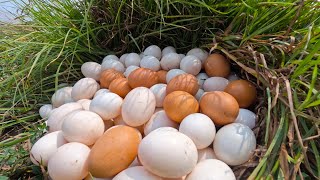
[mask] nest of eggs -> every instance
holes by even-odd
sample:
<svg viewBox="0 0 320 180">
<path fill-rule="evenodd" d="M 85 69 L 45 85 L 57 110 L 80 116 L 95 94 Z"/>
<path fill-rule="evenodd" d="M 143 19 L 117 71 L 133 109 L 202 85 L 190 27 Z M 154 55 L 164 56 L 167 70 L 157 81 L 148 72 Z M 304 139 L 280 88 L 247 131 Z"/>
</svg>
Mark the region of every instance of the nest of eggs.
<svg viewBox="0 0 320 180">
<path fill-rule="evenodd" d="M 257 132 L 251 131 L 256 128 L 257 118 L 253 107 L 256 103 L 257 93 L 255 86 L 247 80 L 241 80 L 235 72 L 231 72 L 232 68 L 228 59 L 220 53 L 209 53 L 202 49 L 196 48 L 191 50 L 186 54 L 177 54 L 174 47 L 167 47 L 162 50 L 157 46 L 153 45 L 146 48 L 142 54 L 132 53 L 124 54 L 119 58 L 114 55 L 109 55 L 104 58 L 101 65 L 95 62 L 87 62 L 82 65 L 81 72 L 85 77 L 76 82 L 73 87 L 65 87 L 55 92 L 52 97 L 52 104 L 45 105 L 40 108 L 40 116 L 47 119 L 48 133 L 38 140 L 31 149 L 31 159 L 35 164 L 47 167 L 49 176 L 53 179 L 75 179 L 108 178 L 118 180 L 126 179 L 129 175 L 134 179 L 167 179 L 174 178 L 178 179 L 197 180 L 213 177 L 220 179 L 235 179 L 250 173 L 250 167 L 254 167 Z"/>
</svg>

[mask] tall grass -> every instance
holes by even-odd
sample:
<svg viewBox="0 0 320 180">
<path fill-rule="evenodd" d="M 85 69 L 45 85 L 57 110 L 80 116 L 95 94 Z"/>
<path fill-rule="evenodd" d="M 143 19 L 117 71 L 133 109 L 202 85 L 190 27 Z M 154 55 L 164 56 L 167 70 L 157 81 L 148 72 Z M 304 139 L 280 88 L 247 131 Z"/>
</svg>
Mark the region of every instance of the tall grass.
<svg viewBox="0 0 320 180">
<path fill-rule="evenodd" d="M 94 0 L 77 2 L 72 0 L 60 1 L 56 0 L 50 1 L 34 0 L 27 3 L 15 2 L 30 21 L 13 25 L 7 24 L 1 25 L 0 38 L 1 77 L 0 86 L 0 96 L 1 138 L 0 147 L 1 173 L 12 178 L 34 176 L 41 176 L 41 171 L 31 164 L 28 158 L 28 150 L 32 142 L 41 135 L 45 127 L 36 110 L 43 104 L 50 102 L 50 98 L 54 91 L 62 86 L 64 82 L 71 84 L 81 77 L 79 68 L 82 63 L 88 61 L 101 62 L 103 56 L 110 54 L 120 54 L 126 52 L 141 52 L 147 45 L 156 44 L 162 47 L 169 45 L 175 46 L 181 54 L 193 47 L 200 47 L 224 53 L 231 59 L 234 70 L 257 85 L 260 94 L 259 101 L 254 109 L 259 115 L 258 126 L 255 130 L 258 140 L 258 147 L 254 158 L 249 163 L 233 168 L 239 177 L 260 178 L 268 179 L 285 177 L 299 179 L 320 177 L 319 137 L 320 97 L 319 91 L 320 37 L 320 3 L 316 1 L 237 1 L 229 0 L 223 1 L 201 0 L 137 0 L 133 1 L 119 0 L 98 1 Z"/>
</svg>

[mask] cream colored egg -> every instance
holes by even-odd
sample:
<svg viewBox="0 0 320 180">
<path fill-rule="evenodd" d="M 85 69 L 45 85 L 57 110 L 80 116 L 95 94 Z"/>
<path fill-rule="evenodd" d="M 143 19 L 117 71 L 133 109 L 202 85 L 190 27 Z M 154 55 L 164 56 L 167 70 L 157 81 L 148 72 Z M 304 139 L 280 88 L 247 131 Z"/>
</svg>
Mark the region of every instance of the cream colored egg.
<svg viewBox="0 0 320 180">
<path fill-rule="evenodd" d="M 141 59 L 140 63 L 140 67 L 150 69 L 154 71 L 156 71 L 160 70 L 160 61 L 156 58 L 152 56 L 145 56 Z"/>
<path fill-rule="evenodd" d="M 165 84 L 156 84 L 154 85 L 149 89 L 153 92 L 154 96 L 155 94 L 156 102 L 156 107 L 163 107 L 163 102 L 166 95 L 166 89 L 167 85 Z"/>
<path fill-rule="evenodd" d="M 162 51 L 162 56 L 163 56 L 170 53 L 176 53 L 176 49 L 175 48 L 171 46 L 169 46 L 165 47 Z"/>
<path fill-rule="evenodd" d="M 206 73 L 200 73 L 195 77 L 198 79 L 198 83 L 201 89 L 202 87 L 203 89 L 203 85 L 206 79 L 210 78 L 209 77 Z"/>
<path fill-rule="evenodd" d="M 249 160 L 253 154 L 256 147 L 256 139 L 254 134 L 251 129 L 247 126 L 239 123 L 233 123 L 224 126 L 218 131 L 215 138 L 213 148 L 214 146 L 214 151 L 218 159 L 221 160 L 227 164 L 233 166 L 242 164 Z"/>
<path fill-rule="evenodd" d="M 89 155 L 90 151 L 89 147 L 83 144 L 75 142 L 73 142 L 64 145 L 58 148 L 57 152 L 50 158 L 48 165 L 48 172 L 50 177 L 54 180 L 68 180 L 75 179 L 80 180 L 84 178 L 88 175 L 88 166 L 87 159 Z"/>
<path fill-rule="evenodd" d="M 201 99 L 204 94 L 205 93 L 203 89 L 199 89 L 195 96 L 196 99 L 200 102 Z"/>
<path fill-rule="evenodd" d="M 121 107 L 123 102 L 123 100 L 119 95 L 109 92 L 111 93 L 108 93 L 102 94 L 96 97 L 92 100 L 90 105 L 89 110 L 96 113 L 104 120 L 109 120 L 116 117 L 120 115 L 121 111 Z"/>
<path fill-rule="evenodd" d="M 236 180 L 236 178 L 232 170 L 228 165 L 221 161 L 216 159 L 209 159 L 202 161 L 196 165 L 196 166 L 191 173 L 187 176 L 186 180 L 232 180 Z"/>
<path fill-rule="evenodd" d="M 230 82 L 226 79 L 222 77 L 211 77 L 209 78 L 204 81 L 203 88 L 205 92 L 218 91 L 223 91 L 225 88 L 229 83 Z"/>
<path fill-rule="evenodd" d="M 89 107 L 90 107 L 91 100 L 87 99 L 81 99 L 76 102 L 80 104 L 81 104 L 84 110 L 85 110 L 89 111 Z"/>
<path fill-rule="evenodd" d="M 162 69 L 167 71 L 171 69 L 177 69 L 180 67 L 180 63 L 181 59 L 180 56 L 176 53 L 169 53 L 165 55 L 161 58 L 160 64 Z"/>
<path fill-rule="evenodd" d="M 153 114 L 155 110 L 156 104 L 156 99 L 152 91 L 147 88 L 143 87 L 139 87 L 130 91 L 125 98 L 122 107 L 122 117 L 125 123 L 131 126 L 135 127 L 140 126 L 147 122 L 151 117 Z"/>
<path fill-rule="evenodd" d="M 90 78 L 82 78 L 72 87 L 71 96 L 75 101 L 77 101 L 81 99 L 91 99 L 94 95 L 100 88 L 99 82 L 98 84 L 94 79 Z"/>
<path fill-rule="evenodd" d="M 178 128 L 179 124 L 171 120 L 166 114 L 164 110 L 162 110 L 153 114 L 149 121 L 145 124 L 144 129 L 144 134 L 147 135 L 154 130 L 155 130 L 162 127 L 167 127 Z"/>
<path fill-rule="evenodd" d="M 41 107 L 39 110 L 39 114 L 41 117 L 42 118 L 48 118 L 50 114 L 53 109 L 53 106 L 50 104 L 46 104 L 42 106 Z"/>
<path fill-rule="evenodd" d="M 54 108 L 56 108 L 66 103 L 72 102 L 74 101 L 71 96 L 72 87 L 66 87 L 62 88 L 56 91 L 52 96 L 51 101 Z"/>
<path fill-rule="evenodd" d="M 79 111 L 75 111 L 71 113 L 68 114 L 62 124 L 62 131 L 64 136 L 67 141 L 72 142 L 78 142 L 86 145 L 90 145 L 94 144 L 99 137 L 103 134 L 105 129 L 104 127 L 104 123 L 101 117 L 95 113 L 94 113 L 90 111 L 85 111 L 81 110 Z"/>
<path fill-rule="evenodd" d="M 49 133 L 40 138 L 32 147 L 30 153 L 31 161 L 36 165 L 42 165 L 46 167 L 51 156 L 56 152 L 59 147 L 67 143 L 67 142 L 63 136 L 62 132 L 61 131 L 57 131 L 55 132 Z"/>
<path fill-rule="evenodd" d="M 202 63 L 202 65 L 207 58 L 209 54 L 208 53 L 208 52 L 202 49 L 198 48 L 193 48 L 195 49 L 191 49 L 187 54 L 187 56 L 189 55 L 193 55 L 199 58 L 199 59 Z"/>
<path fill-rule="evenodd" d="M 132 65 L 128 67 L 127 67 L 124 73 L 125 77 L 128 78 L 130 74 L 130 73 L 139 68 L 140 67 Z"/>
<path fill-rule="evenodd" d="M 200 74 L 199 73 L 201 70 L 202 64 L 200 60 L 195 56 L 191 55 L 188 55 L 182 59 L 180 63 L 180 69 L 187 73 L 194 75 Z"/>
<path fill-rule="evenodd" d="M 169 127 L 163 127 L 153 131 L 144 138 L 142 140 L 139 146 L 138 154 L 140 162 L 146 169 L 152 173 L 164 178 L 177 178 L 181 177 L 190 173 L 197 163 L 198 155 L 196 147 L 191 139 L 185 135 L 181 133 L 176 131 L 176 129 Z"/>
<path fill-rule="evenodd" d="M 202 149 L 198 149 L 198 164 L 201 161 L 208 159 L 217 159 L 216 155 L 215 154 L 213 149 L 209 147 Z"/>
<path fill-rule="evenodd" d="M 109 89 L 100 89 L 95 93 L 94 98 L 99 95 L 102 94 L 109 93 L 110 92 Z"/>
<path fill-rule="evenodd" d="M 216 129 L 214 124 L 212 120 L 207 116 L 203 114 L 199 113 L 193 113 L 195 114 L 191 114 L 184 118 L 180 124 L 179 128 L 179 132 L 180 132 L 186 135 L 191 139 L 192 139 L 197 148 L 198 149 L 202 149 L 208 147 L 213 141 L 216 133 Z"/>
<path fill-rule="evenodd" d="M 125 60 L 128 54 L 129 53 L 126 53 L 122 55 L 121 56 L 119 60 L 123 65 L 125 64 Z"/>
<path fill-rule="evenodd" d="M 141 59 L 139 55 L 136 53 L 130 53 L 126 56 L 125 61 L 125 67 L 128 67 L 133 65 L 135 66 L 139 66 L 140 64 Z"/>
<path fill-rule="evenodd" d="M 148 171 L 142 166 L 136 166 L 134 167 L 130 167 L 124 170 L 118 174 L 112 179 L 114 180 L 162 180 L 162 178 L 153 174 Z"/>
<path fill-rule="evenodd" d="M 119 61 L 119 58 L 115 55 L 108 55 L 104 57 L 103 62 L 105 61 L 114 60 Z"/>
<path fill-rule="evenodd" d="M 240 123 L 246 125 L 251 129 L 253 129 L 255 127 L 255 123 L 257 118 L 256 114 L 251 111 L 246 109 L 240 108 L 239 111 L 239 113 L 235 121 L 236 123 Z"/>
<path fill-rule="evenodd" d="M 100 79 L 101 69 L 101 65 L 95 62 L 85 62 L 81 67 L 81 71 L 84 76 L 88 78 L 92 78 L 98 81 Z"/>
<path fill-rule="evenodd" d="M 58 108 L 55 109 L 50 115 L 48 119 L 47 124 L 49 128 L 49 132 L 52 132 L 61 130 L 61 127 L 63 122 L 66 115 L 74 111 L 79 110 L 83 110 L 82 105 L 78 103 L 72 102 L 74 103 L 68 103 L 63 105 Z"/>
<path fill-rule="evenodd" d="M 107 60 L 102 63 L 101 66 L 101 71 L 103 71 L 109 69 L 114 69 L 122 73 L 125 71 L 125 68 L 123 64 L 119 61 L 111 59 L 112 60 Z"/>
<path fill-rule="evenodd" d="M 167 85 L 171 80 L 172 79 L 177 76 L 181 74 L 183 74 L 187 73 L 180 69 L 172 69 L 170 70 L 169 70 L 166 76 L 166 79 Z"/>
<path fill-rule="evenodd" d="M 160 59 L 162 55 L 161 49 L 157 46 L 155 45 L 151 45 L 145 49 L 143 53 L 144 55 L 149 56 L 153 56 L 157 58 L 158 59 Z"/>
</svg>

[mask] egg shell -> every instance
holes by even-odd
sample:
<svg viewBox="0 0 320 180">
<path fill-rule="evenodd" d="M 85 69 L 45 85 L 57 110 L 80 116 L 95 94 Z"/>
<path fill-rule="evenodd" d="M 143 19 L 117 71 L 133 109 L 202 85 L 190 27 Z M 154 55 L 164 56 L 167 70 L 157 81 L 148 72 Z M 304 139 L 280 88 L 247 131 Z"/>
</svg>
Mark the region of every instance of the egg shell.
<svg viewBox="0 0 320 180">
<path fill-rule="evenodd" d="M 149 69 L 155 71 L 161 70 L 160 69 L 160 62 L 156 57 L 152 56 L 145 56 L 141 59 L 140 63 L 140 67 Z"/>
<path fill-rule="evenodd" d="M 97 82 L 100 78 L 101 70 L 101 65 L 95 62 L 85 62 L 81 67 L 81 71 L 84 76 L 88 78 L 92 78 L 96 80 Z"/>
<path fill-rule="evenodd" d="M 187 73 L 180 69 L 172 69 L 168 71 L 166 75 L 166 83 L 168 83 L 175 77 L 182 74 L 183 74 Z"/>
<path fill-rule="evenodd" d="M 131 167 L 127 169 L 124 170 L 118 174 L 112 179 L 114 180 L 162 180 L 162 178 L 153 174 L 148 171 L 142 166 L 134 166 L 136 167 Z"/>
<path fill-rule="evenodd" d="M 202 161 L 196 165 L 196 166 L 191 173 L 187 176 L 186 180 L 202 180 L 206 179 L 229 180 L 236 180 L 236 178 L 232 170 L 228 165 L 221 161 L 216 159 L 209 159 Z"/>
<path fill-rule="evenodd" d="M 211 77 L 213 76 L 224 77 L 228 77 L 228 76 L 230 73 L 230 65 L 228 61 L 223 55 L 219 54 L 211 54 L 206 60 L 204 63 L 205 72 Z"/>
<path fill-rule="evenodd" d="M 239 111 L 239 113 L 235 121 L 235 123 L 240 123 L 246 125 L 251 129 L 253 129 L 255 127 L 255 123 L 257 118 L 256 114 L 251 111 L 246 109 L 240 108 Z"/>
<path fill-rule="evenodd" d="M 218 91 L 223 91 L 229 83 L 229 82 L 226 78 L 220 77 L 211 77 L 209 78 L 204 81 L 203 88 L 205 92 Z"/>
<path fill-rule="evenodd" d="M 42 106 L 41 107 L 39 110 L 39 114 L 41 117 L 42 118 L 48 118 L 50 114 L 51 110 L 52 112 L 53 106 L 50 104 L 46 104 Z"/>
<path fill-rule="evenodd" d="M 100 82 L 101 88 L 109 88 L 110 83 L 114 80 L 118 78 L 122 78 L 125 76 L 120 72 L 119 72 L 114 69 L 107 69 L 109 70 L 104 70 L 101 74 L 100 78 Z"/>
<path fill-rule="evenodd" d="M 85 110 L 89 111 L 90 103 L 91 105 L 91 100 L 87 99 L 81 99 L 76 102 L 80 104 L 81 104 L 84 110 Z"/>
<path fill-rule="evenodd" d="M 126 54 L 121 55 L 119 59 L 120 62 L 124 65 L 125 64 L 125 60 L 128 54 L 129 53 L 124 53 Z"/>
<path fill-rule="evenodd" d="M 156 72 L 149 69 L 143 68 L 139 68 L 130 73 L 130 74 L 128 78 L 128 82 L 131 88 L 141 87 L 145 87 L 149 88 L 154 85 L 158 83 L 158 77 Z"/>
<path fill-rule="evenodd" d="M 40 165 L 40 164 L 46 167 L 51 156 L 56 152 L 59 147 L 67 143 L 67 142 L 63 136 L 62 132 L 60 131 L 54 131 L 56 132 L 49 133 L 45 135 L 36 141 L 32 147 L 30 153 L 30 157 L 32 162 L 36 165 Z"/>
<path fill-rule="evenodd" d="M 162 110 L 153 114 L 149 121 L 144 125 L 144 134 L 147 135 L 154 130 L 155 130 L 162 127 L 167 127 L 178 128 L 179 124 L 171 120 L 166 114 L 164 110 Z"/>
<path fill-rule="evenodd" d="M 94 98 L 99 95 L 102 94 L 108 93 L 111 91 L 108 89 L 100 89 L 95 93 Z"/>
<path fill-rule="evenodd" d="M 131 126 L 135 127 L 140 126 L 147 122 L 151 117 L 153 114 L 155 110 L 156 104 L 156 99 L 152 91 L 147 88 L 143 87 L 139 87 L 132 90 L 132 91 L 128 93 L 123 102 L 121 111 L 122 117 L 125 123 Z"/>
<path fill-rule="evenodd" d="M 181 60 L 182 59 L 187 55 L 183 54 L 178 54 Z"/>
<path fill-rule="evenodd" d="M 155 94 L 156 102 L 156 107 L 163 107 L 163 102 L 166 95 L 166 89 L 167 85 L 165 84 L 156 84 L 154 85 L 149 89 L 153 92 L 154 96 Z"/>
<path fill-rule="evenodd" d="M 57 151 L 50 159 L 48 165 L 48 172 L 51 178 L 55 180 L 62 180 L 81 179 L 85 178 L 88 174 L 88 166 L 87 159 L 90 152 L 90 148 L 87 146 L 83 144 L 75 142 L 71 142 L 66 144 L 59 147 Z"/>
<path fill-rule="evenodd" d="M 199 89 L 195 96 L 196 99 L 200 102 L 201 99 L 204 94 L 205 93 L 203 89 Z"/>
<path fill-rule="evenodd" d="M 128 80 L 125 78 L 119 78 L 114 80 L 110 83 L 109 88 L 109 90 L 112 92 L 117 94 L 123 98 L 133 89 L 129 86 Z"/>
<path fill-rule="evenodd" d="M 186 72 L 187 73 L 194 75 L 200 74 L 199 73 L 201 70 L 202 64 L 200 60 L 195 56 L 191 55 L 188 55 L 182 59 L 180 63 L 180 69 Z"/>
<path fill-rule="evenodd" d="M 218 159 L 219 159 L 226 163 L 226 164 L 234 166 L 242 164 L 248 161 L 253 154 L 255 150 L 256 146 L 256 139 L 254 134 L 251 129 L 247 126 L 239 123 L 232 123 L 221 128 L 217 133 L 213 145 L 214 151 Z"/>
<path fill-rule="evenodd" d="M 47 124 L 49 128 L 49 132 L 52 132 L 61 130 L 61 127 L 63 122 L 66 115 L 74 111 L 79 110 L 83 110 L 82 105 L 78 103 L 72 102 L 74 103 L 68 103 L 63 105 L 58 108 L 57 108 L 51 113 L 49 118 L 48 119 Z"/>
<path fill-rule="evenodd" d="M 76 84 L 72 87 L 71 96 L 75 101 L 77 101 L 81 99 L 91 99 L 94 95 L 100 88 L 99 84 L 94 79 L 90 78 L 83 78 L 76 82 Z"/>
<path fill-rule="evenodd" d="M 226 78 L 230 81 L 229 82 L 241 79 L 238 77 L 238 75 L 233 72 L 231 72 L 229 76 Z"/>
<path fill-rule="evenodd" d="M 198 163 L 204 160 L 209 159 L 217 159 L 216 154 L 215 156 L 214 150 L 210 147 L 209 147 L 202 149 L 198 149 Z"/>
<path fill-rule="evenodd" d="M 128 67 L 127 67 L 124 73 L 124 74 L 127 79 L 131 73 L 132 72 L 140 67 L 132 65 Z"/>
<path fill-rule="evenodd" d="M 169 46 L 165 47 L 162 51 L 162 56 L 163 56 L 170 53 L 176 53 L 176 49 L 175 48 L 171 46 Z"/>
<path fill-rule="evenodd" d="M 121 111 L 121 107 L 123 103 L 123 99 L 118 95 L 114 93 L 110 92 L 111 93 L 102 94 L 96 97 L 92 100 L 90 105 L 89 110 L 96 113 L 104 120 L 109 120 L 116 117 L 120 115 Z"/>
<path fill-rule="evenodd" d="M 184 118 L 180 124 L 179 128 L 179 132 L 180 132 L 186 135 L 191 139 L 192 139 L 198 150 L 199 149 L 203 149 L 209 146 L 213 141 L 216 133 L 216 129 L 214 124 L 211 119 L 207 116 L 203 114 L 199 113 L 193 113 L 195 114 L 191 114 Z"/>
<path fill-rule="evenodd" d="M 60 107 L 61 105 L 72 102 L 74 101 L 71 96 L 72 87 L 66 87 L 62 88 L 56 91 L 52 96 L 51 101 L 54 108 Z"/>
<path fill-rule="evenodd" d="M 128 67 L 134 65 L 134 66 L 138 66 L 140 65 L 141 57 L 136 53 L 130 53 L 126 56 L 125 61 L 125 67 Z"/>
<path fill-rule="evenodd" d="M 149 46 L 145 49 L 143 53 L 145 54 L 143 55 L 149 56 L 153 56 L 157 58 L 158 59 L 160 59 L 162 55 L 161 49 L 156 45 L 151 45 Z"/>
<path fill-rule="evenodd" d="M 161 58 L 160 64 L 162 69 L 164 70 L 177 69 L 180 67 L 180 63 L 181 59 L 179 55 L 176 53 L 169 53 L 165 55 Z"/>
<path fill-rule="evenodd" d="M 114 69 L 122 73 L 125 71 L 125 67 L 124 66 L 120 61 L 111 59 L 109 60 L 104 61 L 101 65 L 101 69 L 102 71 L 110 69 Z"/>
<path fill-rule="evenodd" d="M 159 83 L 163 83 L 166 84 L 167 83 L 166 78 L 166 76 L 168 72 L 164 70 L 161 70 L 156 72 L 158 76 Z"/>
<path fill-rule="evenodd" d="M 67 141 L 72 142 L 78 142 L 86 145 L 90 145 L 94 144 L 99 137 L 104 133 L 104 123 L 101 117 L 95 113 L 89 111 L 85 111 L 81 110 L 79 111 L 75 111 L 71 113 L 68 114 L 62 124 L 62 129 L 63 135 Z"/>
<path fill-rule="evenodd" d="M 110 120 L 105 120 L 103 121 L 104 123 L 104 131 L 105 131 L 114 126 L 114 121 Z"/>
<path fill-rule="evenodd" d="M 89 171 L 94 177 L 103 178 L 115 176 L 117 174 L 128 167 L 134 160 L 136 158 L 138 151 L 138 147 L 141 140 L 141 134 L 135 129 L 131 127 L 127 126 L 119 125 L 120 126 L 115 126 L 107 130 L 96 142 L 92 148 L 89 157 L 88 156 Z"/>
<path fill-rule="evenodd" d="M 215 125 L 225 125 L 231 123 L 233 123 L 238 115 L 239 111 L 239 106 L 236 100 L 232 96 L 227 93 L 220 91 L 215 91 L 211 92 L 208 92 L 202 96 L 201 100 L 200 101 L 200 108 L 202 113 L 206 115 L 212 119 Z"/>
<path fill-rule="evenodd" d="M 125 121 L 124 123 L 122 116 L 120 115 L 118 116 L 117 117 L 113 119 L 115 125 L 124 125 L 129 126 Z M 143 135 L 144 133 L 144 125 L 140 125 L 142 126 L 133 127 L 136 129 Z"/>
<path fill-rule="evenodd" d="M 168 117 L 172 120 L 179 123 L 187 116 L 193 113 L 197 113 L 199 110 L 199 105 L 197 100 L 190 94 L 186 92 L 182 91 L 174 91 L 166 96 L 164 100 L 163 107 Z"/>
<path fill-rule="evenodd" d="M 206 60 L 208 56 L 208 52 L 202 49 L 198 48 L 195 48 L 191 49 L 189 52 L 188 50 L 187 56 L 190 55 L 196 56 L 201 62 L 203 64 L 205 60 Z"/>
<path fill-rule="evenodd" d="M 253 104 L 256 99 L 257 95 L 257 92 L 255 86 L 251 83 L 245 80 L 236 80 L 229 83 L 226 87 L 224 91 L 230 94 L 236 99 L 239 104 L 240 107 L 242 108 L 246 108 Z"/>
<path fill-rule="evenodd" d="M 199 89 L 198 81 L 197 81 L 196 77 L 190 74 L 182 74 L 173 78 L 168 84 L 166 89 L 166 93 L 169 94 L 174 91 L 184 91 L 189 93 L 192 95 L 196 95 L 196 94 Z"/>
<path fill-rule="evenodd" d="M 197 162 L 198 156 L 196 147 L 190 138 L 185 135 L 174 130 L 173 128 L 166 127 L 164 128 L 160 128 L 153 131 L 144 138 L 141 142 L 139 146 L 138 156 L 141 163 L 146 169 L 152 173 L 164 178 L 177 178 L 181 177 L 190 173 L 195 166 Z"/>
<path fill-rule="evenodd" d="M 198 83 L 201 89 L 202 88 L 203 90 L 203 85 L 206 79 L 210 78 L 209 77 L 206 73 L 200 73 L 195 77 L 198 79 Z"/>
<path fill-rule="evenodd" d="M 108 55 L 104 57 L 103 62 L 111 60 L 119 61 L 119 58 L 115 55 Z"/>
</svg>

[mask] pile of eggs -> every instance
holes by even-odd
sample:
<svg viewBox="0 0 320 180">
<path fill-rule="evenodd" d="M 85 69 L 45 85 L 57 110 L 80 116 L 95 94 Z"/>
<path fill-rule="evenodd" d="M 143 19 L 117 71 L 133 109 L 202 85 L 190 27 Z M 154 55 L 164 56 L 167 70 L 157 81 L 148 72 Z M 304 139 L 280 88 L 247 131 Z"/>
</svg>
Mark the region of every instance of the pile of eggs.
<svg viewBox="0 0 320 180">
<path fill-rule="evenodd" d="M 230 72 L 230 65 L 228 61 L 223 55 L 215 53 L 211 54 L 199 48 L 192 49 L 186 55 L 177 53 L 174 47 L 167 47 L 162 50 L 156 45 L 151 45 L 140 54 L 134 53 L 124 54 L 119 58 L 114 55 L 109 55 L 104 58 L 101 65 L 95 62 L 87 62 L 82 65 L 81 72 L 86 77 L 81 79 L 71 87 L 65 87 L 58 90 L 52 96 L 52 104 L 43 105 L 39 111 L 41 117 L 46 119 L 48 132 L 33 145 L 30 154 L 31 159 L 34 164 L 47 167 L 50 178 L 56 180 L 105 179 L 122 180 L 184 180 L 235 179 L 235 175 L 230 167 L 242 164 L 250 160 L 256 147 L 256 137 L 251 129 L 255 127 L 256 115 L 247 108 L 254 103 L 257 95 L 255 87 L 248 81 L 239 79 L 236 75 Z"/>
</svg>

